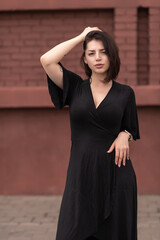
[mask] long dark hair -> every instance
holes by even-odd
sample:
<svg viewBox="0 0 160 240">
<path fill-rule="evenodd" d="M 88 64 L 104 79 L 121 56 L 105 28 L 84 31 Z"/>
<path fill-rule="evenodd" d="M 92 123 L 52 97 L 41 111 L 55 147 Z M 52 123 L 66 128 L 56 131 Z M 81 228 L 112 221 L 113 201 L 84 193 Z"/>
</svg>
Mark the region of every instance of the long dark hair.
<svg viewBox="0 0 160 240">
<path fill-rule="evenodd" d="M 92 72 L 88 65 L 84 62 L 85 53 L 87 46 L 88 43 L 93 40 L 98 40 L 102 42 L 110 63 L 109 68 L 107 71 L 107 76 L 105 80 L 108 82 L 111 80 L 115 80 L 116 79 L 120 69 L 120 64 L 119 51 L 117 46 L 113 38 L 107 33 L 103 31 L 92 31 L 87 34 L 83 43 L 83 49 L 84 51 L 81 57 L 80 62 L 85 71 L 86 75 L 89 77 L 91 77 Z"/>
</svg>

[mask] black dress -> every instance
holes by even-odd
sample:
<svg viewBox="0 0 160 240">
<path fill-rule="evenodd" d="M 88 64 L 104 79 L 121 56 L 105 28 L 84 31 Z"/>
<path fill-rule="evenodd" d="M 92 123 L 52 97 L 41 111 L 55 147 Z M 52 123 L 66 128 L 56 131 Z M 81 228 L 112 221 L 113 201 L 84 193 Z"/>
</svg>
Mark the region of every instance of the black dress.
<svg viewBox="0 0 160 240">
<path fill-rule="evenodd" d="M 82 240 L 89 239 L 112 240 L 137 240 L 137 189 L 135 173 L 130 159 L 126 161 L 126 165 L 119 168 L 115 163 L 115 150 L 111 153 L 107 153 L 107 151 L 121 130 L 126 130 L 133 135 L 134 140 L 139 139 L 139 131 L 137 113 L 134 91 L 128 85 L 124 85 L 114 81 L 110 90 L 96 109 L 94 102 L 89 79 L 83 80 L 76 74 L 67 70 L 61 64 L 63 71 L 63 91 L 47 76 L 49 91 L 52 100 L 56 108 L 62 109 L 64 105 L 69 105 L 70 120 L 71 128 L 71 149 L 65 188 L 61 204 L 57 230 L 56 240 Z"/>
</svg>

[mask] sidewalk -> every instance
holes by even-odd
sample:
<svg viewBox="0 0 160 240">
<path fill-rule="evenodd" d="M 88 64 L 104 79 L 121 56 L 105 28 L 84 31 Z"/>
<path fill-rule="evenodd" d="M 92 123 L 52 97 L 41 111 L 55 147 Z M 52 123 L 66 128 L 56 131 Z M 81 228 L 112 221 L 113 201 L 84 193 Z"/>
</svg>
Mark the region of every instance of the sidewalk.
<svg viewBox="0 0 160 240">
<path fill-rule="evenodd" d="M 55 240 L 56 230 L 59 211 L 61 200 L 61 196 L 0 196 L 0 240 Z M 138 197 L 138 233 L 139 237 L 138 240 L 160 240 L 160 196 L 147 195 Z"/>
</svg>

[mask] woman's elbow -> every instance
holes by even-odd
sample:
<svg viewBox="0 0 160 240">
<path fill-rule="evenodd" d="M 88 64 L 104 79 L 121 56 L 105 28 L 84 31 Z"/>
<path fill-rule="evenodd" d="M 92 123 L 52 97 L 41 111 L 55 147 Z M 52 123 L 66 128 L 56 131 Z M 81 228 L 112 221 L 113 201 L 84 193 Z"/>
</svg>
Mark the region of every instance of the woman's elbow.
<svg viewBox="0 0 160 240">
<path fill-rule="evenodd" d="M 40 58 L 40 61 L 43 66 L 46 65 L 47 65 L 47 60 L 45 56 L 43 54 Z"/>
</svg>

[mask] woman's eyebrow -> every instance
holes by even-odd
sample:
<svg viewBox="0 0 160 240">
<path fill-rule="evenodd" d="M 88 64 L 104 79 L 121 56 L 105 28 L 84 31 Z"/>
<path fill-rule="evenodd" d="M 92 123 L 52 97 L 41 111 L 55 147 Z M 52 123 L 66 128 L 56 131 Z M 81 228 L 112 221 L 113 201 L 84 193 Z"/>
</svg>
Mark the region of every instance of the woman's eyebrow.
<svg viewBox="0 0 160 240">
<path fill-rule="evenodd" d="M 88 51 L 93 52 L 96 50 L 89 49 Z M 99 49 L 99 51 L 104 51 L 106 49 Z"/>
</svg>

